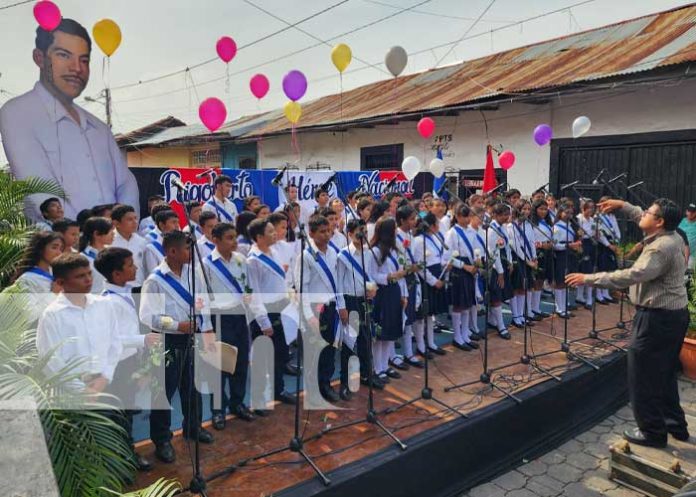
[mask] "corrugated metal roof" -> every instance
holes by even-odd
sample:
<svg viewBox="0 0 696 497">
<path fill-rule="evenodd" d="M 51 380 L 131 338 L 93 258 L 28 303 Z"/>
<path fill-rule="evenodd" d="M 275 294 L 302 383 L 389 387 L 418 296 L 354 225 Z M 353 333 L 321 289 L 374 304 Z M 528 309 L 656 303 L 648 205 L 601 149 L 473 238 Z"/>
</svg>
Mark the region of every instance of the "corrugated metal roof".
<svg viewBox="0 0 696 497">
<path fill-rule="evenodd" d="M 652 70 L 674 64 L 696 61 L 696 3 L 684 7 L 619 23 L 596 29 L 519 48 L 450 66 L 369 84 L 343 93 L 342 115 L 339 95 L 330 95 L 303 104 L 303 114 L 297 129 L 335 125 L 412 113 L 432 111 L 474 102 L 492 97 L 527 93 L 535 90 L 564 87 L 582 82 Z M 290 127 L 288 122 L 278 110 L 277 117 L 267 114 L 268 122 L 238 137 L 245 138 L 289 132 Z"/>
</svg>

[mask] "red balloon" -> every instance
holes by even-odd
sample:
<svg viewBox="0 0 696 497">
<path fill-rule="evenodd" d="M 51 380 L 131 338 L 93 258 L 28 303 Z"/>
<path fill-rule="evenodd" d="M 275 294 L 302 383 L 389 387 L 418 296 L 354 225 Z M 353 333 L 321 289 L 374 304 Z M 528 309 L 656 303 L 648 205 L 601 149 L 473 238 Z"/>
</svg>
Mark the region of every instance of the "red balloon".
<svg viewBox="0 0 696 497">
<path fill-rule="evenodd" d="M 250 89 L 252 93 L 257 99 L 261 99 L 268 93 L 270 85 L 268 79 L 265 75 L 261 74 L 256 74 L 251 78 L 250 83 Z"/>
<path fill-rule="evenodd" d="M 420 135 L 424 138 L 430 138 L 435 130 L 435 122 L 430 117 L 425 117 L 420 120 L 417 125 L 417 129 Z"/>
<path fill-rule="evenodd" d="M 61 12 L 57 5 L 48 0 L 43 0 L 35 3 L 33 10 L 34 16 L 40 27 L 49 32 L 57 28 L 62 19 Z"/>
<path fill-rule="evenodd" d="M 228 36 L 224 36 L 219 39 L 216 45 L 216 48 L 218 55 L 225 63 L 229 63 L 235 56 L 237 52 L 237 46 L 234 40 Z"/>
<path fill-rule="evenodd" d="M 214 132 L 220 128 L 225 121 L 227 114 L 226 108 L 222 101 L 216 98 L 208 98 L 200 104 L 199 111 L 199 116 L 204 125 L 212 132 Z"/>
<path fill-rule="evenodd" d="M 516 159 L 514 154 L 510 151 L 505 151 L 500 154 L 499 159 L 499 164 L 502 169 L 507 170 L 513 167 Z"/>
</svg>

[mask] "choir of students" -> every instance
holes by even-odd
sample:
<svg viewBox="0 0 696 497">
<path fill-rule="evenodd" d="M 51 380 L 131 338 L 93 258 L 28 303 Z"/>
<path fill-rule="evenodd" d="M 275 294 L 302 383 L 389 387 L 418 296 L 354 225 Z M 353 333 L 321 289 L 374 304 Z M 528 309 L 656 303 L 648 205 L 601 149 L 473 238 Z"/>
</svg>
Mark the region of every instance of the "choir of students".
<svg viewBox="0 0 696 497">
<path fill-rule="evenodd" d="M 44 206 L 46 221 L 31 240 L 15 281 L 31 294 L 43 294 L 39 309 L 48 308 L 39 327 L 39 353 L 59 347 L 53 365 L 60 366 L 73 355 L 94 353 L 101 362 L 84 369 L 81 387 L 112 392 L 129 382 L 126 364 L 160 341 L 172 354 L 165 364 L 165 385 L 156 394 L 159 407 L 180 391 L 184 436 L 189 438 L 200 419 L 202 394 L 192 391 L 186 347 L 189 333 L 200 332 L 205 348 L 210 346 L 215 325 L 222 331 L 219 339 L 239 349 L 235 374 L 222 373 L 222 404 L 211 404 L 214 429 L 224 430 L 228 414 L 249 422 L 270 412 L 248 407 L 247 385 L 254 340 L 264 335 L 274 345 L 269 383 L 274 401 L 293 405 L 298 399 L 286 389 L 284 374 L 298 374 L 291 361 L 293 332 L 282 312 L 290 305 L 298 305 L 298 294 L 321 296 L 320 302 L 307 297 L 298 311 L 309 326 L 316 326 L 327 345 L 315 358 L 316 371 L 305 370 L 327 402 L 350 401 L 348 359 L 357 354 L 361 383 L 381 390 L 413 368 L 422 368 L 424 359 L 446 354 L 443 336 L 437 337 L 436 317 L 450 315 L 452 348 L 467 352 L 477 349 L 487 327 L 510 340 L 509 324 L 519 329 L 551 316 L 541 308 L 543 288 L 552 286 L 557 316 L 570 318 L 564 274 L 574 271 L 610 270 L 616 267 L 615 253 L 622 236 L 612 215 L 595 215 L 593 202 L 584 200 L 576 217 L 572 201 L 534 192 L 532 204 L 513 189 L 500 198 L 478 195 L 447 203 L 428 194 L 411 202 L 396 192 L 377 200 L 364 193 L 352 192 L 347 199 L 351 209 L 324 191 L 315 192 L 316 210 L 308 214 L 296 202 L 296 190 L 285 191 L 291 200 L 273 212 L 257 197 L 247 197 L 241 213 L 229 199 L 233 181 L 227 176 L 217 176 L 214 194 L 205 204 L 186 203 L 203 273 L 191 276 L 189 226 L 180 232 L 180 218 L 158 195 L 148 198 L 149 216 L 139 222 L 131 205 L 99 206 L 100 217 L 81 212 L 81 223 L 62 219 L 54 198 Z M 160 461 L 173 462 L 171 412 L 155 407 L 150 414 L 150 434 Z M 580 287 L 575 301 L 587 307 L 612 302 L 608 293 Z M 358 338 L 351 346 L 340 337 L 352 312 L 358 315 Z M 189 320 L 191 282 L 205 299 L 198 305 L 195 330 Z M 489 322 L 478 326 L 484 304 L 489 304 Z M 68 347 L 59 343 L 73 332 L 79 344 Z M 84 325 L 60 326 L 81 313 Z M 212 443 L 212 433 L 200 429 L 199 441 Z M 300 225 L 309 235 L 301 254 Z M 504 306 L 509 306 L 511 318 L 505 319 Z M 79 248 L 74 249 L 80 225 Z M 140 468 L 150 464 L 139 457 Z M 331 384 L 338 377 L 339 391 Z"/>
</svg>

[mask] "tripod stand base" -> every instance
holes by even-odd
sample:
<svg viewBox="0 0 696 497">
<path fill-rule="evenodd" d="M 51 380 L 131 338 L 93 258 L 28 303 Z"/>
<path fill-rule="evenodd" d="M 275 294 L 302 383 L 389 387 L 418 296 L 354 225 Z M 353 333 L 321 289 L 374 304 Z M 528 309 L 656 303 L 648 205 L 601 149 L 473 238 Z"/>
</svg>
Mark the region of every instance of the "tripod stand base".
<svg viewBox="0 0 696 497">
<path fill-rule="evenodd" d="M 329 486 L 331 482 L 321 470 L 314 462 L 308 454 L 304 451 L 302 439 L 298 437 L 293 437 L 290 442 L 289 449 L 293 452 L 300 454 L 304 459 L 312 468 L 325 486 Z"/>
<path fill-rule="evenodd" d="M 618 329 L 622 329 L 622 330 L 626 328 L 626 323 L 622 321 L 618 321 L 620 322 L 617 322 L 616 326 Z"/>
<path fill-rule="evenodd" d="M 189 488 L 188 492 L 193 495 L 207 496 L 206 490 L 207 488 L 205 479 L 201 476 L 195 475 L 192 479 L 189 484 Z"/>
</svg>

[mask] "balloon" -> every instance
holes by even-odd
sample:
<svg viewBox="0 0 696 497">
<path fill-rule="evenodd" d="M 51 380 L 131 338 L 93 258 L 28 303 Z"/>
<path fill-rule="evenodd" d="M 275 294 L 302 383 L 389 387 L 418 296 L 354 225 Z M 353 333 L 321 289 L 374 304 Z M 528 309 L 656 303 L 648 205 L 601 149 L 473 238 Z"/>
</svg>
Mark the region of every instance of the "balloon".
<svg viewBox="0 0 696 497">
<path fill-rule="evenodd" d="M 352 59 L 352 52 L 349 46 L 345 44 L 341 43 L 333 47 L 331 54 L 331 58 L 334 65 L 340 73 L 343 73 L 344 71 L 349 65 Z"/>
<path fill-rule="evenodd" d="M 396 77 L 400 75 L 407 65 L 408 57 L 406 50 L 399 46 L 395 46 L 390 48 L 385 57 L 385 65 L 392 75 Z"/>
<path fill-rule="evenodd" d="M 249 83 L 251 92 L 256 98 L 261 99 L 268 93 L 270 84 L 268 79 L 265 75 L 261 74 L 256 74 L 251 78 Z"/>
<path fill-rule="evenodd" d="M 437 178 L 442 177 L 445 171 L 444 161 L 435 157 L 430 163 L 429 169 L 432 174 Z"/>
<path fill-rule="evenodd" d="M 573 138 L 577 138 L 585 134 L 590 130 L 591 126 L 591 122 L 589 118 L 585 116 L 578 116 L 574 121 L 572 125 L 572 134 Z"/>
<path fill-rule="evenodd" d="M 227 114 L 226 108 L 222 101 L 216 98 L 208 98 L 201 103 L 199 109 L 199 116 L 204 125 L 212 132 L 214 132 L 220 128 L 225 121 Z"/>
<path fill-rule="evenodd" d="M 289 122 L 295 124 L 299 121 L 302 114 L 302 109 L 300 104 L 294 101 L 291 101 L 286 103 L 283 110 L 285 115 Z"/>
<path fill-rule="evenodd" d="M 235 56 L 237 52 L 237 46 L 235 42 L 232 38 L 227 36 L 223 36 L 217 41 L 216 48 L 218 56 L 226 63 L 229 63 Z"/>
<path fill-rule="evenodd" d="M 500 167 L 506 171 L 513 167 L 516 159 L 514 154 L 510 151 L 505 151 L 500 154 L 498 159 Z"/>
<path fill-rule="evenodd" d="M 103 19 L 96 23 L 93 28 L 93 36 L 97 44 L 107 57 L 109 57 L 119 48 L 122 38 L 121 31 L 118 25 L 111 19 Z"/>
<path fill-rule="evenodd" d="M 53 31 L 60 23 L 62 19 L 60 9 L 53 2 L 46 0 L 37 2 L 34 6 L 33 13 L 35 18 L 41 28 L 47 31 Z"/>
<path fill-rule="evenodd" d="M 419 133 L 422 137 L 427 139 L 434 133 L 435 129 L 435 122 L 430 117 L 425 117 L 420 120 L 417 125 L 417 129 Z"/>
<path fill-rule="evenodd" d="M 534 129 L 533 136 L 534 140 L 537 145 L 541 146 L 545 145 L 550 142 L 553 136 L 553 132 L 551 127 L 546 124 L 540 124 Z"/>
<path fill-rule="evenodd" d="M 292 70 L 285 75 L 282 82 L 284 92 L 289 99 L 293 101 L 297 101 L 303 97 L 307 89 L 307 81 L 305 76 L 300 70 Z"/>
<path fill-rule="evenodd" d="M 408 156 L 403 160 L 402 165 L 402 171 L 406 177 L 409 181 L 414 179 L 416 175 L 420 172 L 421 166 L 420 162 L 417 158 L 412 156 Z"/>
</svg>

